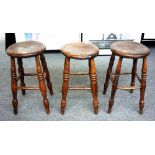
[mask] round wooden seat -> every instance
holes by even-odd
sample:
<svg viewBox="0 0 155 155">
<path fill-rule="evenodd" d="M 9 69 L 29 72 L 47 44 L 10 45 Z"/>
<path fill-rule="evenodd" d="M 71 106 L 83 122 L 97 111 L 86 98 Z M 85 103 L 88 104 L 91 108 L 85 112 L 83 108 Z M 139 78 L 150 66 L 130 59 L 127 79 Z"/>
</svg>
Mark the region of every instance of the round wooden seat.
<svg viewBox="0 0 155 155">
<path fill-rule="evenodd" d="M 70 58 L 79 59 L 88 59 L 92 57 L 94 57 L 99 54 L 99 49 L 94 45 L 90 43 L 78 42 L 74 42 L 76 43 L 70 43 L 65 45 L 61 48 L 61 52 L 66 56 Z"/>
<path fill-rule="evenodd" d="M 114 54 L 118 55 L 119 56 L 130 58 L 139 58 L 144 57 L 148 55 L 149 55 L 150 51 L 147 47 L 139 43 L 130 41 L 118 41 L 114 43 L 111 46 L 111 51 L 115 53 Z"/>
<path fill-rule="evenodd" d="M 24 42 L 19 42 L 12 45 L 8 47 L 6 51 L 9 56 L 16 57 L 20 57 L 18 58 L 23 57 L 21 58 L 25 57 L 28 57 L 35 56 L 39 55 L 44 52 L 45 48 L 45 45 L 37 41 L 22 41 Z"/>
</svg>

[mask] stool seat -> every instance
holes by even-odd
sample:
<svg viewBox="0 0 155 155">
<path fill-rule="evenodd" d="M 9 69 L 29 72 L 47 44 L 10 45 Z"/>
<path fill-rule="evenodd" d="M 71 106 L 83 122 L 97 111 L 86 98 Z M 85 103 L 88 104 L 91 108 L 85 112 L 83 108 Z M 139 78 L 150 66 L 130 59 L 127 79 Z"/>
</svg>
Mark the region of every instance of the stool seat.
<svg viewBox="0 0 155 155">
<path fill-rule="evenodd" d="M 23 57 L 21 58 L 25 57 L 28 57 L 35 56 L 39 55 L 44 52 L 45 48 L 45 45 L 37 41 L 22 41 L 24 42 L 19 42 L 12 45 L 8 47 L 6 51 L 9 56 L 16 57 L 20 57 L 18 58 Z"/>
<path fill-rule="evenodd" d="M 89 58 L 97 56 L 99 53 L 99 49 L 94 45 L 90 43 L 78 42 L 74 42 L 76 43 L 70 43 L 65 45 L 61 48 L 61 52 L 66 56 L 70 58 L 79 59 L 89 59 Z"/>
<path fill-rule="evenodd" d="M 125 57 L 130 58 L 139 58 L 149 55 L 150 51 L 147 47 L 137 42 L 127 41 L 118 41 L 114 43 L 111 46 L 111 51 L 115 53 L 116 55 Z"/>
</svg>

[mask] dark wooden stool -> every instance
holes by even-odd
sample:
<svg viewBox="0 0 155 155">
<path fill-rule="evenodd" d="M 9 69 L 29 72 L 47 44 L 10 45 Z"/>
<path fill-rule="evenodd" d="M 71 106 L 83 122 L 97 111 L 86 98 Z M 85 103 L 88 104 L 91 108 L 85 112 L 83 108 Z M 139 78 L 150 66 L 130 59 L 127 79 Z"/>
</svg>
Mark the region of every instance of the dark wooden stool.
<svg viewBox="0 0 155 155">
<path fill-rule="evenodd" d="M 132 93 L 134 89 L 140 89 L 140 99 L 139 104 L 140 110 L 140 114 L 143 114 L 144 104 L 144 99 L 146 84 L 147 63 L 147 56 L 149 55 L 150 51 L 147 47 L 139 43 L 130 41 L 120 41 L 113 43 L 111 46 L 112 55 L 110 59 L 109 66 L 107 71 L 106 80 L 104 86 L 103 94 L 106 94 L 106 89 L 107 91 L 109 79 L 111 79 L 112 83 L 113 83 L 112 88 L 111 97 L 109 101 L 109 104 L 108 113 L 111 113 L 115 95 L 117 89 L 130 90 L 131 94 Z M 121 73 L 121 67 L 123 58 L 133 59 L 133 62 L 132 73 Z M 118 85 L 119 76 L 123 74 L 131 74 L 131 84 L 130 86 L 120 87 Z M 141 58 L 143 59 L 141 75 L 141 79 L 138 75 L 137 72 L 137 62 L 139 58 Z M 112 72 L 112 68 L 114 63 L 115 57 L 115 56 L 119 56 L 119 59 L 115 73 L 114 75 Z M 135 86 L 135 80 L 136 76 L 140 82 L 140 86 Z"/>
<path fill-rule="evenodd" d="M 25 90 L 40 90 L 43 97 L 43 101 L 47 114 L 51 113 L 50 112 L 49 106 L 49 102 L 47 98 L 46 91 L 45 78 L 46 78 L 48 89 L 49 87 L 50 93 L 52 96 L 53 94 L 52 84 L 50 81 L 50 77 L 45 58 L 43 54 L 45 47 L 46 46 L 41 43 L 36 41 L 26 41 L 22 42 L 16 43 L 8 47 L 6 51 L 7 53 L 11 58 L 11 85 L 13 98 L 12 102 L 14 110 L 14 114 L 17 114 L 17 108 L 18 104 L 17 95 L 17 91 L 18 89 L 22 90 L 22 94 L 25 95 Z M 30 57 L 35 57 L 36 62 L 37 74 L 33 73 L 24 73 L 24 69 L 23 65 L 22 58 L 28 58 Z M 33 76 L 36 75 L 38 76 L 39 83 L 39 87 L 26 87 L 25 84 L 24 80 L 24 76 Z M 19 74 L 17 78 L 16 71 L 16 67 L 15 58 L 17 58 L 18 66 L 18 72 Z M 19 79 L 21 83 L 19 87 L 17 84 L 17 83 Z M 43 72 L 42 70 L 43 67 Z"/>
<path fill-rule="evenodd" d="M 61 52 L 65 55 L 65 59 L 63 77 L 62 93 L 61 108 L 61 113 L 64 114 L 65 109 L 66 105 L 66 101 L 68 89 L 71 90 L 90 90 L 92 91 L 93 99 L 94 112 L 97 113 L 98 111 L 98 98 L 97 100 L 98 92 L 97 79 L 96 74 L 96 70 L 94 61 L 94 57 L 98 55 L 99 51 L 99 49 L 94 45 L 90 43 L 77 42 L 75 43 L 70 43 L 65 45 L 61 48 Z M 75 59 L 83 60 L 88 59 L 89 63 L 89 72 L 87 73 L 74 73 L 70 74 L 70 58 Z M 91 87 L 69 87 L 69 76 L 72 75 L 90 75 Z"/>
</svg>

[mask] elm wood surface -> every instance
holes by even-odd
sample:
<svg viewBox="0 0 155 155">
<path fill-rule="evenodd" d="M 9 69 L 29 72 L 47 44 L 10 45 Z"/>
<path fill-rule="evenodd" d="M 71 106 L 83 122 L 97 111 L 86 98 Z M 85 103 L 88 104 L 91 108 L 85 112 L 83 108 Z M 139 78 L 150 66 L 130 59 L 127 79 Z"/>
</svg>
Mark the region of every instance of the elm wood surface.
<svg viewBox="0 0 155 155">
<path fill-rule="evenodd" d="M 65 45 L 61 48 L 61 52 L 67 57 L 73 58 L 76 59 L 88 59 L 94 57 L 99 54 L 99 50 L 94 44 L 81 42 L 76 42 L 74 43 L 70 43 Z"/>
<path fill-rule="evenodd" d="M 11 46 L 8 47 L 6 51 L 8 55 L 13 57 L 17 57 L 21 58 L 20 57 L 24 58 L 25 57 L 29 57 L 39 55 L 44 52 L 46 48 L 45 45 L 40 42 L 36 41 L 22 41 L 24 42 L 19 42 L 11 45 Z"/>
<path fill-rule="evenodd" d="M 95 66 L 94 57 L 98 55 L 99 51 L 99 49 L 94 45 L 89 43 L 77 42 L 76 43 L 72 43 L 64 45 L 61 49 L 62 54 L 66 55 L 65 56 L 64 68 L 63 75 L 62 93 L 61 108 L 61 114 L 64 114 L 66 105 L 66 102 L 68 90 L 90 90 L 92 91 L 93 101 L 94 112 L 97 113 L 98 113 L 98 90 L 97 81 L 96 70 Z M 70 58 L 83 60 L 84 59 L 88 59 L 89 72 L 79 73 L 70 73 Z M 73 87 L 69 87 L 69 81 L 70 75 L 89 75 L 90 79 L 90 87 L 77 87 L 79 86 Z"/>
<path fill-rule="evenodd" d="M 109 66 L 107 71 L 106 80 L 104 84 L 104 87 L 103 94 L 107 94 L 106 93 L 108 86 L 109 80 L 110 78 L 113 84 L 112 83 L 112 87 L 111 96 L 109 102 L 108 114 L 109 113 L 111 113 L 113 104 L 114 104 L 114 99 L 116 92 L 117 89 L 128 90 L 130 90 L 130 93 L 133 93 L 133 90 L 136 89 L 140 89 L 140 94 L 139 109 L 140 109 L 139 113 L 142 114 L 143 114 L 144 108 L 144 100 L 146 84 L 147 65 L 147 56 L 148 56 L 150 52 L 148 48 L 145 46 L 139 43 L 133 42 L 117 42 L 113 44 L 112 45 L 111 47 L 112 55 L 110 59 Z M 121 75 L 128 74 L 130 73 L 121 73 L 121 69 L 122 63 L 123 58 L 126 58 L 133 59 L 133 65 L 131 75 L 131 81 L 130 86 L 126 86 L 122 87 L 118 86 L 118 82 L 120 74 Z M 141 79 L 138 75 L 137 72 L 137 63 L 139 58 L 141 58 L 143 59 L 141 75 Z M 112 74 L 112 70 L 115 58 L 115 56 L 119 56 L 119 60 L 116 69 L 115 74 Z M 135 78 L 137 77 L 140 83 L 140 86 L 135 86 Z"/>
<path fill-rule="evenodd" d="M 51 84 L 50 77 L 46 61 L 44 56 L 43 53 L 45 49 L 45 45 L 42 44 L 42 43 L 35 41 L 24 41 L 26 42 L 22 42 L 14 44 L 8 47 L 6 51 L 7 53 L 11 58 L 11 85 L 13 98 L 12 102 L 14 110 L 14 114 L 17 114 L 18 101 L 17 98 L 17 89 L 22 90 L 22 94 L 25 95 L 25 90 L 40 90 L 41 93 L 43 98 L 43 103 L 47 114 L 49 114 L 50 113 L 49 102 L 47 98 L 46 91 L 45 79 L 46 79 L 48 88 L 49 88 L 51 96 L 52 94 L 53 96 L 52 82 Z M 28 58 L 31 57 L 35 57 L 36 62 L 36 66 L 37 74 L 35 73 L 24 73 L 24 69 L 23 65 L 22 58 Z M 38 76 L 39 86 L 40 87 L 35 86 L 31 87 L 26 86 L 25 82 L 24 81 L 24 76 L 33 76 L 36 75 Z M 17 57 L 18 67 L 18 71 L 19 75 L 17 78 L 16 71 L 16 65 L 15 60 Z M 20 86 L 17 85 L 18 80 L 20 80 Z M 23 48 L 23 52 L 22 50 Z"/>
<path fill-rule="evenodd" d="M 120 41 L 113 43 L 111 46 L 111 51 L 115 53 L 115 55 L 116 55 L 128 58 L 142 58 L 148 55 L 149 55 L 150 51 L 147 47 L 137 42 L 127 41 Z"/>
</svg>

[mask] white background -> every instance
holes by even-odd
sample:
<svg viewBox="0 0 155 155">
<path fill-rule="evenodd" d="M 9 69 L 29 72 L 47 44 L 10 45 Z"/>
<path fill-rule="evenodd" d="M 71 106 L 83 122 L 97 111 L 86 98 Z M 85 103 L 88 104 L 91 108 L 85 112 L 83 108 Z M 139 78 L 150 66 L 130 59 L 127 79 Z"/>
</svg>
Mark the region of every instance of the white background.
<svg viewBox="0 0 155 155">
<path fill-rule="evenodd" d="M 144 38 L 147 39 L 155 39 L 155 33 L 153 32 L 154 33 L 149 32 L 151 33 L 145 33 L 145 34 Z"/>
<path fill-rule="evenodd" d="M 75 42 L 80 41 L 80 33 L 69 33 L 71 32 L 65 33 L 55 32 L 53 33 L 42 33 L 38 34 L 34 33 L 32 35 L 32 40 L 36 40 L 40 41 L 46 45 L 46 49 L 49 50 L 57 50 L 61 48 L 61 46 L 69 42 Z M 24 41 L 25 39 L 25 34 L 23 33 L 16 33 L 16 39 L 17 43 L 19 41 Z"/>
<path fill-rule="evenodd" d="M 52 33 L 32 33 L 32 38 L 30 38 L 28 39 L 40 41 L 46 45 L 46 49 L 49 50 L 57 50 L 61 48 L 61 46 L 69 42 L 76 42 L 81 40 L 81 37 L 80 33 L 69 33 L 71 32 L 65 33 L 56 32 Z M 118 39 L 120 39 L 120 37 L 121 35 L 121 39 L 133 39 L 135 41 L 140 42 L 141 38 L 141 33 L 116 33 Z M 85 42 L 89 42 L 89 40 L 102 40 L 103 38 L 103 33 L 97 33 L 93 32 L 95 33 L 83 33 L 83 41 Z M 16 37 L 16 42 L 25 41 L 25 33 L 15 33 Z M 104 39 L 106 39 L 110 33 L 109 34 L 108 32 L 104 34 Z"/>
<path fill-rule="evenodd" d="M 141 155 L 146 154 L 151 155 L 155 154 L 154 144 L 155 136 L 155 122 L 84 122 L 79 122 L 0 122 L 0 154 L 5 155 L 31 155 L 29 154 L 40 155 L 42 154 L 47 155 L 55 155 L 59 154 L 68 155 L 82 155 L 80 154 L 89 155 L 107 155 L 111 154 L 128 155 L 134 154 Z M 81 32 L 85 33 L 104 32 L 140 33 L 145 32 L 151 33 L 155 31 L 154 14 L 154 0 L 140 1 L 142 0 L 106 0 L 108 1 L 100 0 L 94 0 L 88 1 L 80 0 L 74 1 L 76 0 L 38 0 L 40 1 L 32 0 L 1 0 L 0 18 L 1 22 L 0 29 L 1 33 L 17 32 L 21 33 L 26 32 L 42 33 L 56 32 L 63 33 L 72 32 L 77 33 Z"/>
</svg>

